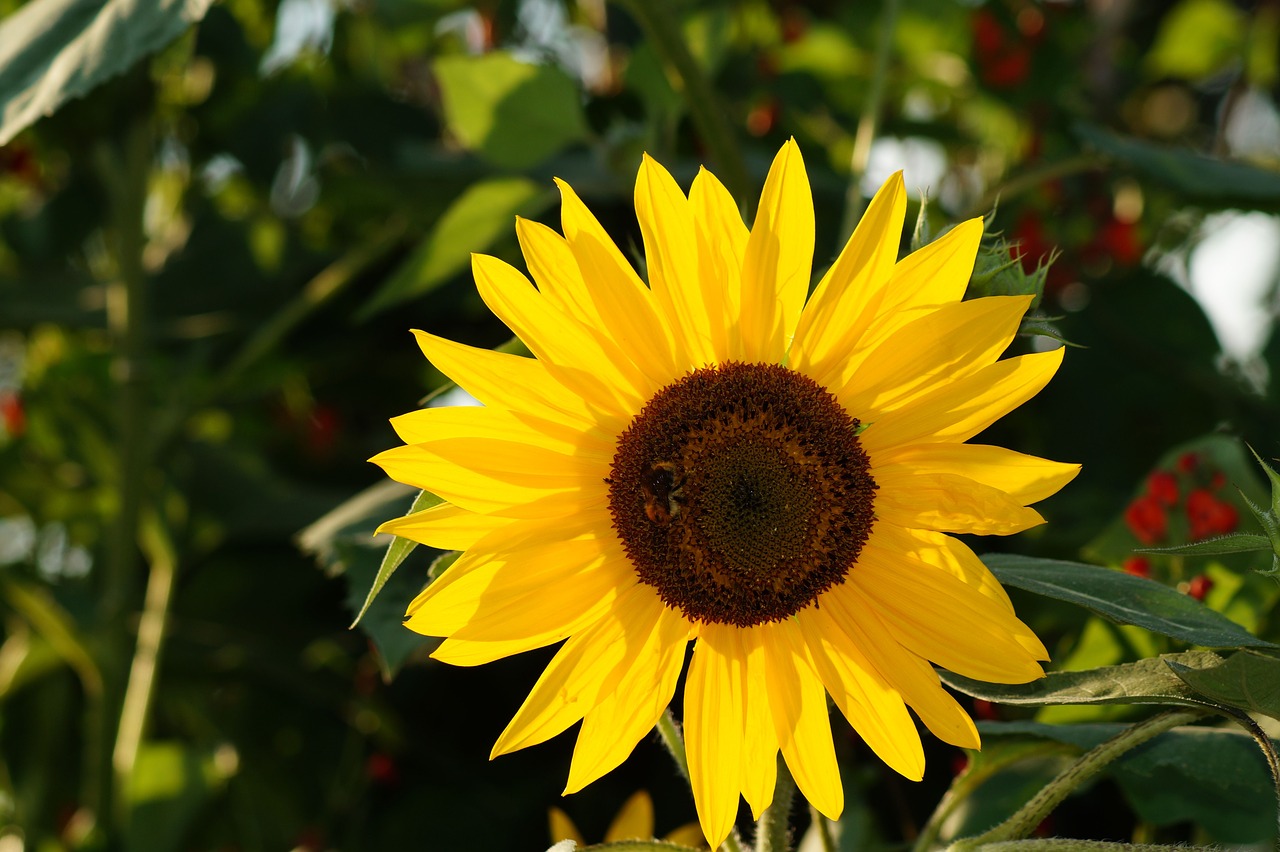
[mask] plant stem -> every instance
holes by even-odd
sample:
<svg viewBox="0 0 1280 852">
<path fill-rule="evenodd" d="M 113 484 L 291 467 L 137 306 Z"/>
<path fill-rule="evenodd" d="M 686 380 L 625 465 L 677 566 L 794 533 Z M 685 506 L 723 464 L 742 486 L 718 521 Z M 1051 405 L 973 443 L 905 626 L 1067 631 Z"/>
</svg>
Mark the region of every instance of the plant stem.
<svg viewBox="0 0 1280 852">
<path fill-rule="evenodd" d="M 141 260 L 145 240 L 143 218 L 152 151 L 151 128 L 144 118 L 128 132 L 121 163 L 100 148 L 99 169 L 111 197 L 115 250 L 116 279 L 107 285 L 107 322 L 117 350 L 111 373 L 119 386 L 118 507 L 103 576 L 102 603 L 103 624 L 117 624 L 133 599 L 137 583 L 137 531 L 147 463 L 147 356 L 150 336 L 148 280 Z"/>
<path fill-rule="evenodd" d="M 1007 820 L 979 836 L 960 840 L 950 846 L 953 851 L 974 850 L 1005 841 L 1021 840 L 1028 837 L 1050 812 L 1074 790 L 1117 758 L 1161 733 L 1197 719 L 1203 714 L 1199 711 L 1169 711 L 1135 724 L 1088 751 L 1044 787 L 1026 804 Z"/>
<path fill-rule="evenodd" d="M 158 517 L 153 517 L 144 527 L 143 541 L 149 557 L 150 568 L 143 610 L 139 623 L 137 641 L 122 704 L 112 760 L 116 791 L 124 791 L 131 778 L 144 734 L 156 680 L 158 662 L 167 624 L 177 566 L 177 555 L 170 537 Z M 117 824 L 126 825 L 128 815 L 124 807 L 124 796 L 116 795 Z"/>
<path fill-rule="evenodd" d="M 786 852 L 789 848 L 789 820 L 796 791 L 796 784 L 784 760 L 780 756 L 777 760 L 777 777 L 774 795 L 771 803 L 761 815 L 756 828 L 756 852 Z"/>
<path fill-rule="evenodd" d="M 840 232 L 842 245 L 853 232 L 863 212 L 861 183 L 868 164 L 871 147 L 877 130 L 887 81 L 889 61 L 893 50 L 893 41 L 900 0 L 885 0 L 868 96 L 858 124 L 850 166 L 850 175 L 846 193 L 844 215 Z"/>
<path fill-rule="evenodd" d="M 110 201 L 114 268 L 113 279 L 107 283 L 107 321 L 115 351 L 111 376 L 118 385 L 118 449 L 116 475 L 117 505 L 100 578 L 98 624 L 102 633 L 98 653 L 104 683 L 100 707 L 92 705 L 86 710 L 86 741 L 84 795 L 86 805 L 95 815 L 116 813 L 115 801 L 121 796 L 115 785 L 110 753 L 125 687 L 125 660 L 128 656 L 127 641 L 118 628 L 136 598 L 139 571 L 138 530 L 149 462 L 148 361 L 150 337 L 149 282 L 142 258 L 145 241 L 144 212 L 153 153 L 153 130 L 149 116 L 138 119 L 124 134 L 122 152 L 118 154 L 105 142 L 95 149 L 96 167 Z"/>
<path fill-rule="evenodd" d="M 690 779 L 686 753 L 682 734 L 679 724 L 675 720 L 672 710 L 668 707 L 659 720 L 657 726 L 661 739 L 673 758 L 681 775 L 686 781 Z"/>
<path fill-rule="evenodd" d="M 812 824 L 818 833 L 819 840 L 823 852 L 837 852 L 836 840 L 831 829 L 831 822 L 811 804 L 809 808 Z"/>
<path fill-rule="evenodd" d="M 747 201 L 748 179 L 746 168 L 732 128 L 710 82 L 685 43 L 682 31 L 673 16 L 669 0 L 615 0 L 635 18 L 649 38 L 677 88 L 683 92 L 694 123 L 715 164 L 717 174 L 734 198 L 744 205 Z"/>
</svg>

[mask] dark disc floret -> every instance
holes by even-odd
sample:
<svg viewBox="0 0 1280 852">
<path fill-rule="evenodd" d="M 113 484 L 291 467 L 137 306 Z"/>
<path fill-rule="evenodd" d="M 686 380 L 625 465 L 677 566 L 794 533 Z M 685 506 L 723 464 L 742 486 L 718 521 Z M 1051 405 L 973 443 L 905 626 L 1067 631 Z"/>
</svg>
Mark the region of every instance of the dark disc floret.
<svg viewBox="0 0 1280 852">
<path fill-rule="evenodd" d="M 815 381 L 781 365 L 730 363 L 696 370 L 656 393 L 620 436 L 607 483 L 613 524 L 641 581 L 654 587 L 664 602 L 696 621 L 749 626 L 785 619 L 814 602 L 821 593 L 846 579 L 868 537 L 874 520 L 874 481 L 858 437 L 860 423 Z"/>
</svg>

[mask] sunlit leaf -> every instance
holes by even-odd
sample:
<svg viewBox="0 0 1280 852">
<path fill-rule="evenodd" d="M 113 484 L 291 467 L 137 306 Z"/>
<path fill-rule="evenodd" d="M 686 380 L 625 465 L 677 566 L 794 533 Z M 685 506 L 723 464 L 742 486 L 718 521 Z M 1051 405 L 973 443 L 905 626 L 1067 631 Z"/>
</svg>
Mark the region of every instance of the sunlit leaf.
<svg viewBox="0 0 1280 852">
<path fill-rule="evenodd" d="M 1191 651 L 1180 654 L 1164 655 L 1135 662 L 1080 671 L 1051 672 L 1041 679 L 1023 684 L 994 684 L 977 681 L 949 672 L 939 672 L 948 686 L 971 696 L 992 702 L 1022 706 L 1039 706 L 1063 704 L 1164 704 L 1205 707 L 1211 703 L 1197 694 L 1169 666 L 1174 662 L 1189 671 L 1209 670 L 1222 663 L 1222 658 L 1210 651 Z"/>
<path fill-rule="evenodd" d="M 576 86 L 565 73 L 554 67 L 523 62 L 501 50 L 479 56 L 449 56 L 437 60 L 434 67 L 441 88 L 446 121 L 450 130 L 464 146 L 478 152 L 498 166 L 520 169 L 534 165 L 571 143 L 586 138 L 587 129 Z"/>
<path fill-rule="evenodd" d="M 554 198 L 553 191 L 528 179 L 519 177 L 501 177 L 481 181 L 471 186 L 451 204 L 424 239 L 362 309 L 361 316 L 367 317 L 395 304 L 424 295 L 466 268 L 472 253 L 485 251 L 501 237 L 512 235 L 516 215 L 533 216 L 550 205 Z"/>
<path fill-rule="evenodd" d="M 121 74 L 139 60 L 161 48 L 202 19 L 211 4 L 211 0 L 33 0 L 0 22 L 0 146 L 42 116 L 50 115 L 68 100 L 82 96 L 112 77 Z"/>
<path fill-rule="evenodd" d="M 982 559 L 1003 584 L 1055 599 L 1077 604 L 1118 623 L 1135 625 L 1191 644 L 1218 648 L 1241 647 L 1275 648 L 1273 644 L 1253 636 L 1238 625 L 1192 598 L 1164 585 L 1118 571 L 1086 564 L 1006 554 L 990 554 Z"/>
</svg>

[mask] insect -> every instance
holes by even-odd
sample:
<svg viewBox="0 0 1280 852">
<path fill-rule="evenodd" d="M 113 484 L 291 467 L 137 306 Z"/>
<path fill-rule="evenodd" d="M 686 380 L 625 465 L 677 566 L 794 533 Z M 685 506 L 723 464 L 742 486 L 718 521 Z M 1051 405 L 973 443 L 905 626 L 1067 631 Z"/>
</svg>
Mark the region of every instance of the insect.
<svg viewBox="0 0 1280 852">
<path fill-rule="evenodd" d="M 684 499 L 683 490 L 685 478 L 674 463 L 665 461 L 653 464 L 646 472 L 640 485 L 644 496 L 645 512 L 650 521 L 661 526 L 666 526 L 679 517 Z"/>
</svg>

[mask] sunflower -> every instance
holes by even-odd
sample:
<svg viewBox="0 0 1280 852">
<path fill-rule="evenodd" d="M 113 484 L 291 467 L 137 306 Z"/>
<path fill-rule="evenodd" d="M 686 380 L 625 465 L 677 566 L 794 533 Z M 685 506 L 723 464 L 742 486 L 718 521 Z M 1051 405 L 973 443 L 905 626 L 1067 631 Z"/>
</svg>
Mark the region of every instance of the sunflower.
<svg viewBox="0 0 1280 852">
<path fill-rule="evenodd" d="M 1061 349 L 1002 359 L 1031 297 L 1001 296 L 962 301 L 983 230 L 981 219 L 968 220 L 899 262 L 905 206 L 904 182 L 896 174 L 878 191 L 849 241 L 811 293 L 815 209 L 801 153 L 790 140 L 773 160 L 750 231 L 725 187 L 704 168 L 686 195 L 664 168 L 646 155 L 637 174 L 635 205 L 645 250 L 647 286 L 572 189 L 561 181 L 563 233 L 520 219 L 515 228 L 532 279 L 492 256 L 473 256 L 473 274 L 483 301 L 533 353 L 531 358 L 474 348 L 418 331 L 417 342 L 433 364 L 483 404 L 413 411 L 391 421 L 405 444 L 373 458 L 392 478 L 437 494 L 443 504 L 383 525 L 383 531 L 463 554 L 408 607 L 407 627 L 444 640 L 432 656 L 465 667 L 564 641 L 493 749 L 494 756 L 545 741 L 581 721 L 565 793 L 573 793 L 618 766 L 653 728 L 673 697 L 692 642 L 682 704 L 689 773 L 700 824 L 713 849 L 729 835 L 742 795 L 757 816 L 772 801 L 779 749 L 801 792 L 823 815 L 837 819 L 844 804 L 826 696 L 881 759 L 908 779 L 922 778 L 925 756 L 908 706 L 937 738 L 964 748 L 980 746 L 974 723 L 942 686 L 931 663 L 985 682 L 1022 683 L 1042 676 L 1043 645 L 1017 617 L 1002 587 L 955 533 L 1014 534 L 1044 521 L 1031 507 L 1070 481 L 1079 468 L 966 441 L 1041 390 L 1062 362 Z"/>
</svg>

